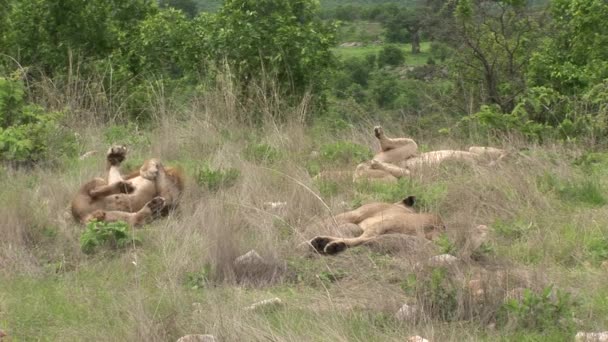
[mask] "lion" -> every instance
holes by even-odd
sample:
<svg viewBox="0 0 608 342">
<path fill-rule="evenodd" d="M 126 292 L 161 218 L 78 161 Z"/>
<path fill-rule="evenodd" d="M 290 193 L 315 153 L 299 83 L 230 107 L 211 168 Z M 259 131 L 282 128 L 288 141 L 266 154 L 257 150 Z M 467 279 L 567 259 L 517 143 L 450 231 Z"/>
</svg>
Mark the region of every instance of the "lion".
<svg viewBox="0 0 608 342">
<path fill-rule="evenodd" d="M 486 163 L 491 166 L 502 160 L 508 153 L 504 150 L 492 147 L 472 146 L 467 151 L 455 150 L 444 150 L 434 151 L 418 154 L 416 144 L 412 139 L 406 138 L 389 138 L 385 136 L 381 126 L 374 127 L 374 134 L 379 140 L 381 147 L 381 151 L 374 156 L 372 160 L 359 164 L 356 168 L 352 180 L 357 181 L 367 179 L 371 179 L 389 182 L 394 182 L 401 178 L 421 171 L 425 168 L 434 168 L 447 161 L 458 161 L 467 163 L 473 165 L 482 163 Z"/>
<path fill-rule="evenodd" d="M 96 178 L 85 184 L 80 188 L 71 204 L 72 215 L 78 222 L 85 223 L 94 219 L 109 222 L 122 220 L 133 226 L 141 225 L 157 214 L 166 214 L 177 206 L 183 189 L 183 177 L 179 169 L 164 166 L 158 159 L 152 159 L 146 160 L 140 169 L 131 173 L 124 178 L 120 171 L 120 165 L 126 156 L 127 150 L 125 146 L 111 146 L 107 154 L 107 165 L 108 179 Z"/>
<path fill-rule="evenodd" d="M 354 238 L 346 238 L 327 236 L 317 236 L 308 242 L 320 254 L 334 255 L 341 252 L 348 248 L 358 246 L 373 240 L 384 234 L 397 233 L 416 236 L 433 240 L 446 230 L 441 218 L 434 214 L 416 212 L 413 208 L 415 197 L 411 195 L 398 203 L 385 203 L 379 202 L 366 204 L 356 209 L 336 216 L 335 221 L 341 228 L 352 232 L 358 230 L 359 236 Z"/>
</svg>

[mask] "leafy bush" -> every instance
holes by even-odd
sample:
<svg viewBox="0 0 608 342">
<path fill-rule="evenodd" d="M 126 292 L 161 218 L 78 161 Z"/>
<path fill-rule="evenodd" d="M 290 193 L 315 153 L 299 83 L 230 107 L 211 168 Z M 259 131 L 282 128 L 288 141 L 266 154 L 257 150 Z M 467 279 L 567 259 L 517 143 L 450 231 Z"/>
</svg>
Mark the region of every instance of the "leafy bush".
<svg viewBox="0 0 608 342">
<path fill-rule="evenodd" d="M 197 170 L 196 175 L 196 179 L 198 184 L 204 187 L 213 192 L 217 191 L 221 188 L 228 188 L 234 185 L 236 181 L 240 175 L 240 171 L 238 169 L 230 168 L 226 170 L 212 169 L 206 164 Z"/>
<path fill-rule="evenodd" d="M 260 163 L 268 164 L 272 164 L 281 158 L 281 152 L 277 149 L 267 144 L 260 143 L 258 144 L 249 144 L 246 148 L 244 152 L 245 158 L 250 161 Z"/>
<path fill-rule="evenodd" d="M 357 164 L 366 160 L 370 160 L 373 156 L 369 148 L 355 143 L 340 141 L 339 142 L 322 145 L 320 149 L 320 155 L 321 161 L 329 163 L 348 164 Z"/>
<path fill-rule="evenodd" d="M 450 277 L 450 275 L 446 269 L 442 267 L 432 269 L 431 273 L 419 274 L 418 276 L 408 278 L 406 283 L 402 284 L 402 288 L 412 292 L 412 287 L 415 287 L 415 292 L 419 302 L 422 306 L 424 312 L 434 317 L 437 317 L 443 320 L 449 321 L 455 318 L 456 312 L 458 307 L 457 296 L 457 287 Z"/>
<path fill-rule="evenodd" d="M 66 155 L 70 156 L 76 154 L 76 145 L 75 136 L 71 135 L 57 123 L 63 114 L 56 112 L 47 112 L 38 106 L 25 103 L 25 92 L 23 84 L 20 80 L 0 77 L 0 160 L 27 164 L 41 161 L 55 157 Z"/>
<path fill-rule="evenodd" d="M 377 62 L 379 67 L 388 66 L 399 66 L 405 62 L 405 55 L 404 51 L 395 45 L 385 45 L 378 55 Z"/>
<path fill-rule="evenodd" d="M 539 180 L 539 188 L 545 192 L 553 191 L 563 200 L 572 203 L 581 203 L 596 206 L 602 206 L 608 203 L 608 200 L 605 198 L 603 189 L 598 177 L 586 177 L 564 180 L 560 179 L 554 175 L 546 172 Z"/>
<path fill-rule="evenodd" d="M 95 252 L 98 247 L 106 246 L 111 249 L 125 248 L 130 243 L 135 243 L 140 244 L 140 239 L 129 235 L 129 227 L 127 223 L 121 221 L 115 222 L 106 222 L 92 221 L 87 224 L 85 231 L 82 234 L 80 239 L 81 249 L 84 253 L 90 254 Z"/>
<path fill-rule="evenodd" d="M 553 289 L 551 286 L 544 289 L 542 293 L 536 294 L 526 288 L 522 300 L 510 299 L 499 309 L 497 317 L 497 323 L 502 326 L 507 326 L 517 329 L 539 331 L 541 332 L 554 330 L 571 331 L 574 326 L 572 311 L 574 302 L 571 299 L 569 294 L 558 290 L 553 299 Z"/>
</svg>

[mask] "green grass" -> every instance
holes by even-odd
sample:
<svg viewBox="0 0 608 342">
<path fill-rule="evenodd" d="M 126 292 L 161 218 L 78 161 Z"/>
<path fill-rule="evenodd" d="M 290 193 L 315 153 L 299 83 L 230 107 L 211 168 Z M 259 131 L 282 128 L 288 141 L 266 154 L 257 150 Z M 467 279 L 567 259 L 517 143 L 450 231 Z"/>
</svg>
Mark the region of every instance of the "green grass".
<svg viewBox="0 0 608 342">
<path fill-rule="evenodd" d="M 338 57 L 343 59 L 352 58 L 363 58 L 370 54 L 377 54 L 382 49 L 383 45 L 365 45 L 367 46 L 355 47 L 338 47 L 331 49 Z M 421 45 L 421 54 L 411 54 L 411 44 L 401 44 L 399 45 L 405 53 L 405 64 L 414 66 L 427 64 L 426 63 L 431 54 L 429 52 L 430 48 L 430 42 L 423 42 Z"/>
</svg>

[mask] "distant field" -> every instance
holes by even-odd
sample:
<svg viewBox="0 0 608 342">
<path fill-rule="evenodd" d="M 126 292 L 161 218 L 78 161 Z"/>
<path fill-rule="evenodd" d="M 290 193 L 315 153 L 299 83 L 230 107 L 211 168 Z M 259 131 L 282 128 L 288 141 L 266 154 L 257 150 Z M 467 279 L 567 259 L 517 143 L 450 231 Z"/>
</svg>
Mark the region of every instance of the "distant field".
<svg viewBox="0 0 608 342">
<path fill-rule="evenodd" d="M 337 47 L 332 50 L 338 57 L 343 59 L 357 57 L 362 58 L 370 54 L 377 54 L 382 49 L 383 45 L 365 45 L 367 46 L 355 47 Z M 400 44 L 400 46 L 406 54 L 405 60 L 406 65 L 421 65 L 426 63 L 430 55 L 430 42 L 423 42 L 421 45 L 421 53 L 416 55 L 411 53 L 411 44 Z"/>
</svg>

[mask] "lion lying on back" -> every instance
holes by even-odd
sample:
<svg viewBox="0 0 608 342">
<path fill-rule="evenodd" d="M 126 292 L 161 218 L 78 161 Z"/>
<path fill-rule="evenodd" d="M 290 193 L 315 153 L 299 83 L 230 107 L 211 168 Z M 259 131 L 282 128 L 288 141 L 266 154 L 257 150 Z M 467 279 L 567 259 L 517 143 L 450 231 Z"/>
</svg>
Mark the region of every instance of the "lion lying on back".
<svg viewBox="0 0 608 342">
<path fill-rule="evenodd" d="M 354 173 L 342 172 L 328 172 L 320 174 L 317 178 L 342 178 L 346 175 L 352 177 L 354 181 L 370 179 L 393 182 L 402 177 L 422 172 L 425 168 L 435 168 L 447 161 L 458 161 L 473 164 L 477 164 L 487 162 L 489 166 L 497 163 L 507 155 L 506 151 L 497 148 L 473 146 L 467 151 L 453 150 L 444 150 L 428 152 L 419 154 L 416 142 L 408 138 L 387 138 L 381 126 L 376 126 L 373 131 L 380 144 L 381 151 L 376 154 L 371 161 L 360 163 L 356 168 Z"/>
<path fill-rule="evenodd" d="M 133 226 L 140 225 L 148 221 L 158 214 L 167 214 L 169 210 L 176 207 L 183 190 L 183 178 L 179 170 L 169 167 L 165 168 L 159 160 L 155 159 L 146 160 L 140 169 L 123 178 L 120 171 L 120 165 L 126 156 L 127 150 L 124 146 L 112 146 L 107 153 L 107 163 L 108 175 L 107 180 L 100 178 L 96 178 L 83 185 L 78 191 L 71 204 L 72 215 L 77 221 L 84 223 L 94 220 L 110 222 L 115 221 L 124 221 Z"/>
<path fill-rule="evenodd" d="M 436 215 L 427 213 L 417 213 L 413 208 L 415 197 L 411 196 L 398 203 L 374 203 L 366 204 L 356 209 L 336 216 L 335 221 L 341 229 L 353 231 L 352 225 L 356 225 L 360 235 L 355 238 L 344 238 L 328 236 L 318 236 L 309 241 L 310 245 L 319 253 L 332 255 L 343 251 L 347 248 L 358 246 L 373 240 L 384 234 L 397 233 L 412 235 L 425 238 L 432 241 L 445 231 L 445 227 L 440 217 Z"/>
</svg>

